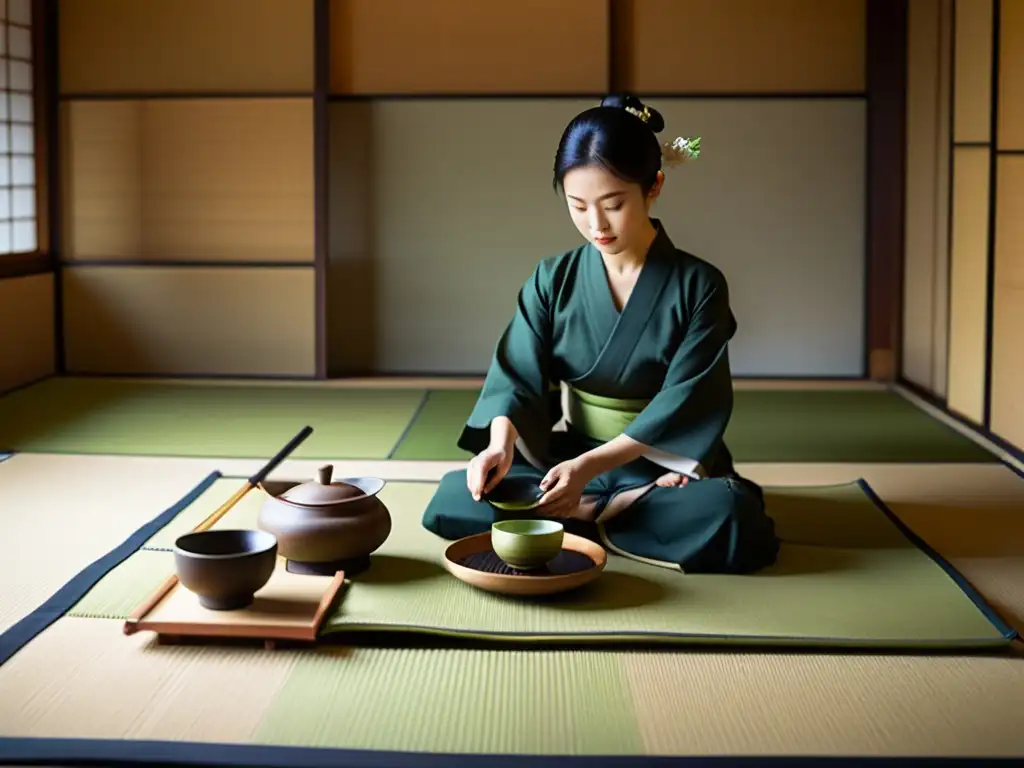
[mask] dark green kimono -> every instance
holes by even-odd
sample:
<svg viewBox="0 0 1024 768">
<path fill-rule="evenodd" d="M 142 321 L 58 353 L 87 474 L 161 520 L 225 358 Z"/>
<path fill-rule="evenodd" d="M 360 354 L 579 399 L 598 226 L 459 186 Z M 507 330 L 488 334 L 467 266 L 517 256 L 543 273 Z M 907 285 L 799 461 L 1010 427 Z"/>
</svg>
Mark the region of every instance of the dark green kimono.
<svg viewBox="0 0 1024 768">
<path fill-rule="evenodd" d="M 477 454 L 489 445 L 491 420 L 506 415 L 520 435 L 510 477 L 525 476 L 540 480 L 551 467 L 624 433 L 650 448 L 644 457 L 596 478 L 585 490 L 583 502 L 592 531 L 611 552 L 689 572 L 750 573 L 774 563 L 779 548 L 772 520 L 766 515 L 761 488 L 736 473 L 723 437 L 732 412 L 733 394 L 727 346 L 736 329 L 724 275 L 712 265 L 675 247 L 657 220 L 658 233 L 625 308 L 620 314 L 614 303 L 600 253 L 589 245 L 541 262 L 519 293 L 516 313 L 498 343 L 481 394 L 459 440 L 460 447 Z M 424 514 L 423 526 L 447 540 L 488 531 L 494 520 L 509 516 L 484 501 L 476 502 L 467 489 L 465 469 L 447 474 Z M 684 487 L 658 487 L 653 482 L 669 470 L 695 477 Z"/>
</svg>

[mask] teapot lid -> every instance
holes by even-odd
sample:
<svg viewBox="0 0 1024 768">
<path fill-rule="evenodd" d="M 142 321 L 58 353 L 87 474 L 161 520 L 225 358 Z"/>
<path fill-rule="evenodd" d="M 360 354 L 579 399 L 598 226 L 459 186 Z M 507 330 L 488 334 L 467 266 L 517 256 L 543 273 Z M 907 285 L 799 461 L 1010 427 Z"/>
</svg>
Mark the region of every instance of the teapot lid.
<svg viewBox="0 0 1024 768">
<path fill-rule="evenodd" d="M 354 498 L 365 496 L 365 492 L 357 486 L 346 482 L 332 482 L 333 466 L 328 464 L 319 468 L 317 480 L 308 481 L 292 488 L 282 494 L 282 498 L 299 505 L 327 505 L 349 501 Z"/>
</svg>

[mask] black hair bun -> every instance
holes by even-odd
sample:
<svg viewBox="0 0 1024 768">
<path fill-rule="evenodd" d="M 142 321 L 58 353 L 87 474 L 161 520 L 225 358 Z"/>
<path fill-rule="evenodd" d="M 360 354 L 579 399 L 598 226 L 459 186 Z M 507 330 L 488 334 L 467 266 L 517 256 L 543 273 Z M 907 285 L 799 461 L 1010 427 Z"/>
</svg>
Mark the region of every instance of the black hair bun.
<svg viewBox="0 0 1024 768">
<path fill-rule="evenodd" d="M 601 106 L 624 109 L 628 107 L 642 112 L 646 109 L 650 117 L 646 124 L 655 134 L 659 133 L 665 129 L 665 122 L 663 116 L 655 109 L 646 105 L 638 98 L 630 94 L 613 94 L 604 98 L 601 103 Z"/>
</svg>

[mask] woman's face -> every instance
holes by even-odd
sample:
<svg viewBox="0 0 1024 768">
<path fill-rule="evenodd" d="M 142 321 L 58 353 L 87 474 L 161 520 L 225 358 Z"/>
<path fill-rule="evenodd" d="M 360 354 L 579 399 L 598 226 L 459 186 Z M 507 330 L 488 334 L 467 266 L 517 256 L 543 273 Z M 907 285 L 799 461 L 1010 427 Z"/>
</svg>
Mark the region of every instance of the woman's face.
<svg viewBox="0 0 1024 768">
<path fill-rule="evenodd" d="M 565 176 L 562 184 L 571 217 L 579 232 L 600 251 L 609 255 L 621 253 L 640 241 L 648 231 L 650 207 L 660 192 L 664 176 L 659 172 L 656 184 L 645 197 L 639 184 L 624 181 L 600 166 L 586 166 L 571 170 Z"/>
</svg>

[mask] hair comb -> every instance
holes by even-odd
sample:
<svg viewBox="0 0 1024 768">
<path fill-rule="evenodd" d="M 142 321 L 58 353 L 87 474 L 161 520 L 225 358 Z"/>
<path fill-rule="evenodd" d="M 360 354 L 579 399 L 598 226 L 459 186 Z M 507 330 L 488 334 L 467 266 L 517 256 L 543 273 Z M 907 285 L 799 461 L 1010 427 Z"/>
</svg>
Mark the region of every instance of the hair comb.
<svg viewBox="0 0 1024 768">
<path fill-rule="evenodd" d="M 637 117 L 645 123 L 649 122 L 651 116 L 648 107 L 645 106 L 642 111 L 630 106 L 627 106 L 623 109 Z"/>
</svg>

